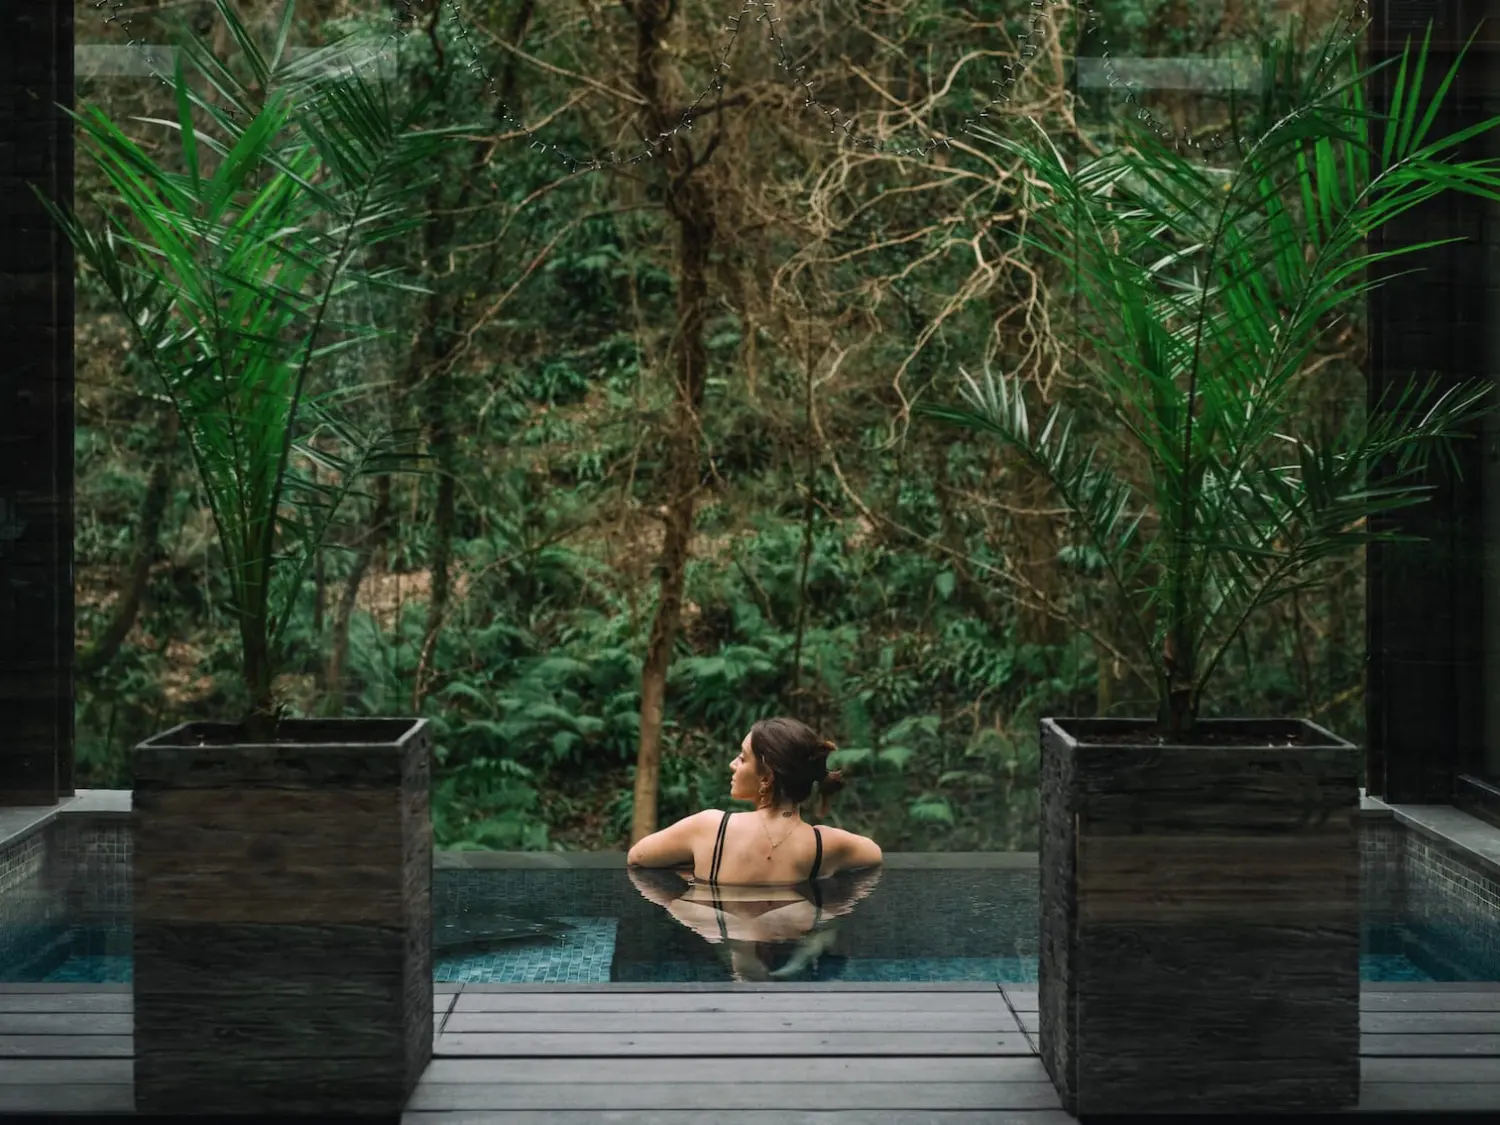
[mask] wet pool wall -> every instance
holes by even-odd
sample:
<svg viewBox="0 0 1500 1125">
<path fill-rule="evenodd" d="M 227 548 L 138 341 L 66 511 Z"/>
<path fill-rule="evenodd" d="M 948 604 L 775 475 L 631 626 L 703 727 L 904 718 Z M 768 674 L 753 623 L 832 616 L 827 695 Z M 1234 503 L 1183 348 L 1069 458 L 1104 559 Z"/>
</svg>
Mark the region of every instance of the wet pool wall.
<svg viewBox="0 0 1500 1125">
<path fill-rule="evenodd" d="M 840 934 L 838 951 L 858 958 L 912 958 L 1035 957 L 1036 870 L 1024 868 L 915 870 L 892 867 Z M 12 964 L 63 921 L 102 927 L 129 924 L 131 844 L 127 817 L 63 815 L 39 830 L 0 845 L 0 962 Z M 485 871 L 441 866 L 434 874 L 434 917 L 444 920 L 498 913 L 521 917 L 567 917 L 617 920 L 612 961 L 618 966 L 701 958 L 702 939 L 644 900 L 619 868 Z M 1365 917 L 1405 918 L 1435 932 L 1483 945 L 1490 961 L 1500 965 L 1500 877 L 1472 858 L 1387 818 L 1361 818 L 1362 901 Z"/>
</svg>

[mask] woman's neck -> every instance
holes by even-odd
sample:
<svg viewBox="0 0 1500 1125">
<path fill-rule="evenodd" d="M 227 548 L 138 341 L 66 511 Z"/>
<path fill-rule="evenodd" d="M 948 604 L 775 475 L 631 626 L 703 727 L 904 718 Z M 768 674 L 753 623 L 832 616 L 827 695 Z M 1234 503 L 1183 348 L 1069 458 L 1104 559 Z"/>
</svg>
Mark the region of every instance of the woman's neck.
<svg viewBox="0 0 1500 1125">
<path fill-rule="evenodd" d="M 800 813 L 797 805 L 788 803 L 780 806 L 766 805 L 761 807 L 759 811 L 768 819 L 772 820 L 796 817 Z"/>
</svg>

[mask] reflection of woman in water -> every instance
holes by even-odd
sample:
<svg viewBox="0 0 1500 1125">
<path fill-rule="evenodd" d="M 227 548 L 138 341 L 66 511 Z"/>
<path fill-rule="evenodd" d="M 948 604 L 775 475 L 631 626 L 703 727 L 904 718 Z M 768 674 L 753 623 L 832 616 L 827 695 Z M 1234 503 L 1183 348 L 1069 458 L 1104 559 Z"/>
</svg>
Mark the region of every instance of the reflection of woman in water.
<svg viewBox="0 0 1500 1125">
<path fill-rule="evenodd" d="M 740 813 L 704 810 L 635 843 L 627 859 L 633 867 L 689 867 L 693 875 L 684 893 L 673 895 L 657 880 L 635 879 L 642 891 L 710 941 L 727 945 L 736 979 L 764 979 L 792 975 L 824 950 L 832 932 L 823 922 L 849 910 L 874 885 L 868 881 L 859 895 L 839 894 L 840 903 L 826 902 L 819 879 L 880 864 L 883 855 L 873 840 L 841 829 L 808 825 L 799 810 L 817 787 L 823 816 L 830 797 L 843 785 L 840 773 L 825 768 L 833 746 L 795 719 L 775 718 L 755 723 L 732 763 L 731 798 L 755 803 L 755 811 Z M 776 970 L 765 968 L 765 957 L 790 948 L 797 943 L 787 964 Z"/>
<path fill-rule="evenodd" d="M 688 872 L 630 867 L 630 875 L 639 892 L 727 955 L 732 978 L 739 980 L 791 980 L 832 949 L 838 922 L 878 885 L 882 869 L 876 866 L 791 888 L 712 886 L 695 882 Z"/>
</svg>

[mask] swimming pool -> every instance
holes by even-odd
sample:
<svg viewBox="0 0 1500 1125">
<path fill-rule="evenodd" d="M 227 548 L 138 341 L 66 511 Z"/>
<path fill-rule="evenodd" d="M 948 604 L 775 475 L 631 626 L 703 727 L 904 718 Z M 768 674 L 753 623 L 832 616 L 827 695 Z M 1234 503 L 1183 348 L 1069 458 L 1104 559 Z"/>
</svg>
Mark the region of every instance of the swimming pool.
<svg viewBox="0 0 1500 1125">
<path fill-rule="evenodd" d="M 434 871 L 434 973 L 436 981 L 486 983 L 719 982 L 733 980 L 725 943 L 712 943 L 640 893 L 619 868 L 558 870 L 448 870 Z M 890 869 L 848 915 L 820 928 L 821 940 L 780 979 L 811 981 L 1035 981 L 1037 969 L 1037 875 L 1034 867 Z M 129 906 L 79 911 L 54 902 L 54 908 L 22 927 L 9 922 L 0 936 L 0 982 L 128 982 L 131 976 Z M 1367 981 L 1455 981 L 1500 979 L 1500 963 L 1461 930 L 1445 930 L 1399 917 L 1388 906 L 1367 902 L 1360 975 Z"/>
</svg>

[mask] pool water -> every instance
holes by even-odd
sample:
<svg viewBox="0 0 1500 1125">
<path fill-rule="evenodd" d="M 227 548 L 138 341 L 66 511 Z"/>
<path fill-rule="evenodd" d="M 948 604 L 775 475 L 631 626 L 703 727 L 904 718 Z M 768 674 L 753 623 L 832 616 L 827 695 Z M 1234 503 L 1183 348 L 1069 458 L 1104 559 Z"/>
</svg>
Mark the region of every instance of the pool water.
<svg viewBox="0 0 1500 1125">
<path fill-rule="evenodd" d="M 891 869 L 840 908 L 838 880 L 828 880 L 826 908 L 806 935 L 786 942 L 721 942 L 714 931 L 701 932 L 671 913 L 670 894 L 651 902 L 618 870 L 524 871 L 438 869 L 434 874 L 434 976 L 437 981 L 483 983 L 723 982 L 733 979 L 871 982 L 970 981 L 1025 983 L 1037 980 L 1036 872 L 1032 869 Z M 129 909 L 107 913 L 70 911 L 61 897 L 39 925 L 0 925 L 0 982 L 130 982 L 131 978 Z M 1437 933 L 1372 909 L 1362 932 L 1361 978 L 1366 981 L 1500 981 L 1500 968 L 1462 933 Z"/>
<path fill-rule="evenodd" d="M 718 962 L 670 961 L 631 963 L 612 973 L 607 954 L 602 961 L 591 945 L 598 942 L 598 935 L 584 935 L 584 942 L 538 943 L 525 949 L 436 960 L 434 980 L 445 982 L 496 983 L 568 983 L 622 981 L 674 983 L 725 981 L 731 977 Z M 1003 983 L 1032 983 L 1038 978 L 1036 958 L 950 958 L 856 959 L 830 953 L 787 980 L 810 981 L 908 982 L 913 981 L 995 981 Z M 132 978 L 130 953 L 92 953 L 103 935 L 98 931 L 75 929 L 62 932 L 46 954 L 3 969 L 0 979 L 13 982 L 100 983 L 129 983 Z M 1443 975 L 1443 967 L 1428 962 L 1434 971 L 1422 968 L 1425 958 L 1393 953 L 1362 953 L 1361 979 L 1368 982 L 1401 982 L 1472 979 L 1466 976 Z"/>
</svg>

